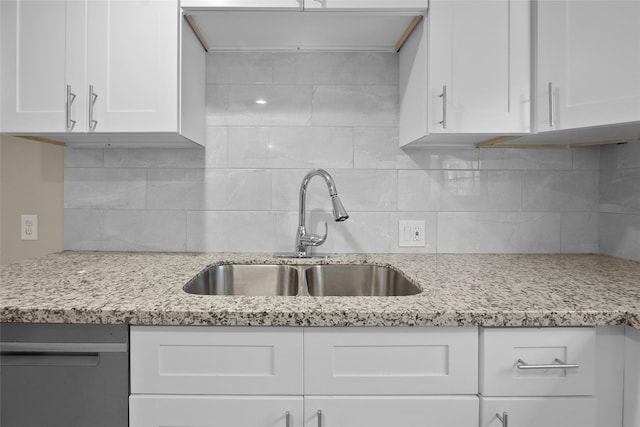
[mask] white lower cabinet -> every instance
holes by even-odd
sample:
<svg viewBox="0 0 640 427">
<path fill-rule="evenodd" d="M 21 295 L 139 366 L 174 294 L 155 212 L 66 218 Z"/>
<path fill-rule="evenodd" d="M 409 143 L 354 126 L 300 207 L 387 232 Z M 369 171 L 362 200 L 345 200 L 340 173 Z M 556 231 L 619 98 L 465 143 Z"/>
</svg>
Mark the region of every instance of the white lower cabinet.
<svg viewBox="0 0 640 427">
<path fill-rule="evenodd" d="M 596 377 L 596 328 L 483 328 L 480 334 L 480 394 L 487 396 L 516 396 L 593 395 L 595 391 Z"/>
<path fill-rule="evenodd" d="M 521 427 L 607 427 L 596 425 L 596 403 L 594 398 L 588 397 L 530 397 L 500 398 L 480 397 L 480 427 L 506 427 L 507 425 Z M 508 420 L 504 423 L 505 415 Z M 499 419 L 498 415 L 504 419 Z"/>
<path fill-rule="evenodd" d="M 131 393 L 136 394 L 163 394 L 178 395 L 189 394 L 212 395 L 302 395 L 303 385 L 303 346 L 302 328 L 294 327 L 281 328 L 271 327 L 166 327 L 139 326 L 130 328 L 131 356 Z"/>
<path fill-rule="evenodd" d="M 318 327 L 304 329 L 304 361 L 305 395 L 476 395 L 478 390 L 478 372 L 477 355 L 478 329 L 474 327 L 398 328 L 371 327 L 347 328 Z"/>
<path fill-rule="evenodd" d="M 263 427 L 589 427 L 639 427 L 640 335 L 637 330 L 627 329 L 625 361 L 625 331 L 622 327 L 502 328 L 453 327 L 285 327 L 131 326 L 131 363 L 130 427 L 217 427 L 240 426 Z"/>
<path fill-rule="evenodd" d="M 477 427 L 478 413 L 478 396 L 306 396 L 304 400 L 304 427 L 344 427 L 351 426 L 374 427 Z"/>
<path fill-rule="evenodd" d="M 301 396 L 296 397 L 288 396 L 229 396 L 175 395 L 135 395 L 130 397 L 130 427 L 161 427 L 165 426 L 180 427 L 206 426 L 211 427 L 248 426 L 255 427 L 282 427 L 301 426 L 303 414 L 303 400 Z"/>
<path fill-rule="evenodd" d="M 195 327 L 188 326 L 152 327 L 132 326 L 131 331 L 131 374 L 130 427 L 215 427 L 240 426 L 263 427 L 385 427 L 392 426 L 415 427 L 477 427 L 479 406 L 477 393 L 478 327 L 429 328 L 425 327 L 397 328 Z"/>
<path fill-rule="evenodd" d="M 624 427 L 636 427 L 640 426 L 640 330 L 629 327 L 626 327 L 625 373 L 624 394 Z"/>
<path fill-rule="evenodd" d="M 622 423 L 622 392 L 624 376 L 622 354 L 624 343 L 622 329 L 614 327 L 566 327 L 562 328 L 483 328 L 480 333 L 480 427 L 505 427 L 509 426 L 528 427 L 620 427 Z"/>
</svg>

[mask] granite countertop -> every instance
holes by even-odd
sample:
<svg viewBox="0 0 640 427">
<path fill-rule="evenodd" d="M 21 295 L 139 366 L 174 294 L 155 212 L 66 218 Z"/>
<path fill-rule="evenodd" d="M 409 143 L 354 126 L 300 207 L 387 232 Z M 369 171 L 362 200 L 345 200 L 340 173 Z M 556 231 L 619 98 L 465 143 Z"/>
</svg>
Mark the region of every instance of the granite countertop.
<svg viewBox="0 0 640 427">
<path fill-rule="evenodd" d="M 490 326 L 567 326 L 628 325 L 640 329 L 640 263 L 601 255 L 351 254 L 332 255 L 327 259 L 277 259 L 267 254 L 225 253 L 76 252 L 66 251 L 0 268 L 0 322 L 96 323 L 119 323 L 153 325 L 269 325 L 324 326 L 453 326 L 477 325 Z M 423 289 L 422 294 L 400 297 L 264 297 L 201 296 L 184 293 L 182 286 L 207 265 L 218 263 L 272 264 L 363 263 L 390 266 L 402 272 Z"/>
</svg>

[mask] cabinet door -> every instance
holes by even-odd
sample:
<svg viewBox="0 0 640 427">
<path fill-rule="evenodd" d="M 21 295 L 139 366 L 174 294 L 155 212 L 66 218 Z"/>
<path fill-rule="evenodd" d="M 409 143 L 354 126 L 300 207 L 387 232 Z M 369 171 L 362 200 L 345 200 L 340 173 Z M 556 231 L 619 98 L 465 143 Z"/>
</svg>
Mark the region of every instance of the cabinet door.
<svg viewBox="0 0 640 427">
<path fill-rule="evenodd" d="M 538 132 L 634 121 L 640 120 L 640 39 L 640 2 L 609 0 L 581 1 L 566 0 L 562 1 L 537 1 L 537 36 L 536 123 Z"/>
<path fill-rule="evenodd" d="M 431 0 L 429 12 L 429 102 L 429 120 L 428 127 L 431 133 L 519 133 L 530 132 L 530 17 L 529 2 L 520 0 L 467 0 L 461 1 Z"/>
<path fill-rule="evenodd" d="M 385 396 L 374 397 L 370 396 L 320 396 L 316 397 L 305 397 L 304 408 L 305 417 L 304 422 L 304 427 L 388 427 L 392 426 L 413 427 L 478 427 L 478 398 L 474 396 L 453 396 L 439 397 L 413 396 L 409 397 Z"/>
<path fill-rule="evenodd" d="M 205 8 L 209 9 L 232 10 L 302 10 L 303 4 L 303 0 L 182 0 L 180 4 L 182 8 L 189 9 Z"/>
<path fill-rule="evenodd" d="M 640 330 L 627 326 L 626 331 L 625 370 L 624 393 L 624 427 L 640 426 Z"/>
<path fill-rule="evenodd" d="M 304 329 L 305 377 L 305 395 L 382 395 L 397 394 L 401 395 L 418 394 L 476 394 L 478 390 L 478 366 L 477 359 L 478 333 L 476 327 L 417 327 L 399 328 L 361 327 L 343 328 L 320 327 Z"/>
<path fill-rule="evenodd" d="M 596 328 L 575 327 L 573 328 L 482 328 L 480 335 L 480 393 L 486 396 L 541 396 L 564 395 L 584 396 L 596 394 Z M 564 368 L 557 367 L 563 365 L 572 367 Z"/>
<path fill-rule="evenodd" d="M 66 89 L 67 13 L 65 1 L 51 0 L 36 1 L 30 0 L 4 0 L 0 2 L 1 12 L 1 38 L 2 64 L 0 128 L 3 132 L 14 132 L 29 131 L 36 132 L 65 131 Z"/>
<path fill-rule="evenodd" d="M 302 328 L 250 327 L 164 326 L 133 326 L 130 333 L 131 393 L 196 394 L 223 394 L 246 395 L 264 394 L 293 395 L 302 394 Z"/>
<path fill-rule="evenodd" d="M 428 5 L 428 0 L 304 0 L 304 9 L 307 10 L 370 10 L 386 10 L 395 11 L 410 10 L 419 11 L 426 10 Z"/>
<path fill-rule="evenodd" d="M 592 398 L 580 398 L 568 397 L 526 398 L 522 397 L 514 398 L 488 398 L 480 397 L 480 427 L 502 427 L 506 424 L 521 427 L 596 427 L 596 400 Z M 503 423 L 495 414 L 502 416 L 506 412 L 509 422 Z"/>
<path fill-rule="evenodd" d="M 87 120 L 89 131 L 102 132 L 174 132 L 178 130 L 178 31 L 180 15 L 177 0 L 141 0 L 129 1 L 113 0 L 95 1 L 89 0 L 87 14 L 88 18 L 87 85 L 92 87 L 93 95 L 87 90 L 88 109 L 91 113 Z"/>
<path fill-rule="evenodd" d="M 254 396 L 187 396 L 167 395 L 163 396 L 143 395 L 132 395 L 129 401 L 129 413 L 130 427 L 159 427 L 163 426 L 182 427 L 190 427 L 194 426 L 209 427 L 248 426 L 255 427 L 298 427 L 302 426 L 303 408 L 302 397 Z"/>
</svg>

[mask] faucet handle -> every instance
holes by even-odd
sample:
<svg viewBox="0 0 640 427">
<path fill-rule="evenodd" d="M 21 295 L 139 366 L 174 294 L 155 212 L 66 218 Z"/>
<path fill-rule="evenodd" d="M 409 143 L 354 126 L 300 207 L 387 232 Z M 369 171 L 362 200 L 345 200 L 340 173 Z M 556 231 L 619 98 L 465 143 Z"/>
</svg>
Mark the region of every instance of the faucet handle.
<svg viewBox="0 0 640 427">
<path fill-rule="evenodd" d="M 324 243 L 327 237 L 328 231 L 328 227 L 327 222 L 324 222 L 325 228 L 325 232 L 323 236 L 315 234 L 303 234 L 300 238 L 301 243 L 307 246 L 318 246 Z"/>
</svg>

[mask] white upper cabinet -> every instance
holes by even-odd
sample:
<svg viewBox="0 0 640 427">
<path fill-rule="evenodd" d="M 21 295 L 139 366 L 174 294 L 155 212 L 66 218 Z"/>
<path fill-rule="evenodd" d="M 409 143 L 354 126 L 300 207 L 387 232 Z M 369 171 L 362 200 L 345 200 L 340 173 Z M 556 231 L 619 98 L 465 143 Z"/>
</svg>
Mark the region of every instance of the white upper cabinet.
<svg viewBox="0 0 640 427">
<path fill-rule="evenodd" d="M 412 10 L 419 11 L 426 10 L 428 5 L 428 0 L 304 0 L 304 9 L 307 10 L 391 10 Z"/>
<path fill-rule="evenodd" d="M 90 104 L 87 109 L 86 125 L 89 131 L 104 132 L 142 132 L 146 131 L 169 132 L 178 130 L 178 36 L 179 16 L 176 1 L 142 1 L 103 0 L 87 2 L 87 84 L 89 88 L 93 87 L 93 96 L 89 92 L 86 99 Z M 78 62 L 77 67 L 82 69 L 83 64 Z"/>
<path fill-rule="evenodd" d="M 440 143 L 451 141 L 461 143 L 478 142 L 500 134 L 528 133 L 530 128 L 530 3 L 525 0 L 493 0 L 453 1 L 435 0 L 430 2 L 426 22 L 421 22 L 400 51 L 400 146 L 412 143 Z"/>
<path fill-rule="evenodd" d="M 428 8 L 428 0 L 280 0 L 272 1 L 250 0 L 181 0 L 181 7 L 197 25 L 211 51 L 283 51 L 378 51 L 397 52 L 398 47 L 413 24 L 416 17 L 420 17 Z"/>
<path fill-rule="evenodd" d="M 302 10 L 303 6 L 303 0 L 183 0 L 179 3 L 181 7 L 191 9 L 209 9 L 232 10 Z"/>
<path fill-rule="evenodd" d="M 629 122 L 640 120 L 640 1 L 596 0 L 587 1 L 557 0 L 557 1 L 536 1 L 537 17 L 537 29 L 536 128 L 538 132 Z"/>
<path fill-rule="evenodd" d="M 26 1 L 4 1 L 0 2 L 1 12 L 1 49 L 2 53 L 1 106 L 1 131 L 12 131 L 29 128 L 35 132 L 44 131 L 56 131 L 63 132 L 65 128 L 65 109 L 66 61 L 67 43 L 80 42 L 76 38 L 67 39 L 67 10 L 65 1 Z M 83 50 L 81 41 L 79 51 Z"/>
<path fill-rule="evenodd" d="M 225 10 L 261 10 L 266 11 L 289 10 L 330 10 L 345 11 L 349 10 L 358 11 L 384 11 L 388 10 L 399 11 L 405 10 L 420 11 L 426 10 L 428 5 L 428 0 L 181 0 L 181 7 L 191 10 L 206 10 L 210 9 Z"/>
<path fill-rule="evenodd" d="M 186 85 L 201 85 L 204 92 L 204 51 L 191 49 L 198 41 L 182 31 L 183 26 L 177 0 L 123 0 L 45 1 L 12 0 L 2 2 L 3 69 L 2 132 L 43 136 L 64 141 L 97 140 L 110 141 L 106 134 L 161 134 L 164 142 L 171 139 L 167 134 L 173 134 L 178 142 L 184 138 L 179 134 L 185 131 L 200 143 L 204 142 L 204 98 Z M 191 111 L 200 110 L 201 120 L 186 120 L 190 125 L 203 127 L 200 131 L 183 129 L 181 107 Z M 190 73 L 189 67 L 198 67 L 203 77 Z M 186 99 L 182 93 L 194 94 L 197 99 Z M 185 63 L 185 52 L 189 52 L 189 64 Z M 191 76 L 190 82 L 180 81 L 187 75 Z M 200 108 L 192 107 L 193 102 L 202 104 Z M 147 143 L 155 141 L 152 136 Z"/>
</svg>

